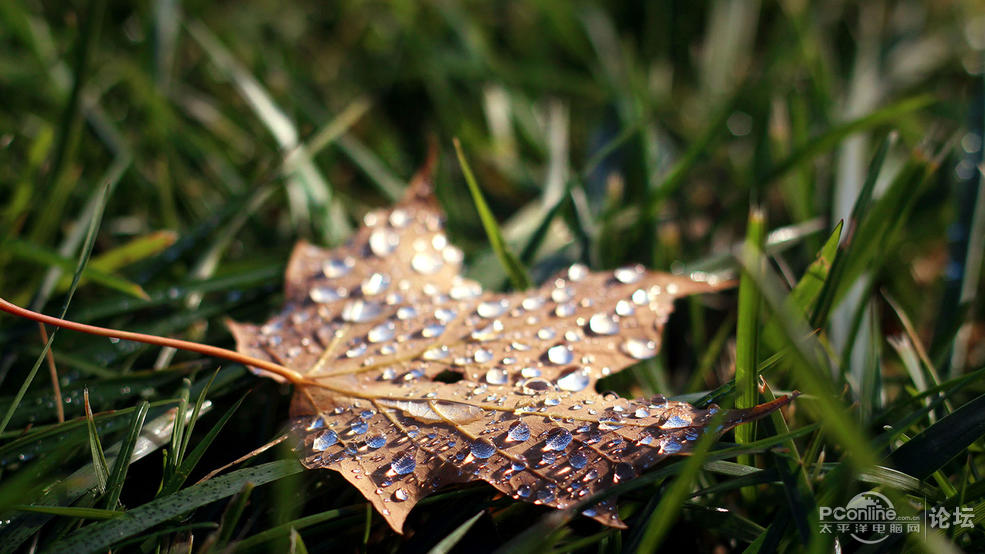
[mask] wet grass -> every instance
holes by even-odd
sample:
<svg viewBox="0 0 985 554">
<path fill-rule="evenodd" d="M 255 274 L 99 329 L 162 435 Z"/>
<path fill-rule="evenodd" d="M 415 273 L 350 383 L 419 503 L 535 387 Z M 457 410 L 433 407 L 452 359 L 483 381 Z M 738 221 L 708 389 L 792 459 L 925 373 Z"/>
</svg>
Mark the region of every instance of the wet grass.
<svg viewBox="0 0 985 554">
<path fill-rule="evenodd" d="M 226 364 L 184 353 L 50 330 L 45 341 L 34 323 L 0 318 L 0 551 L 410 551 L 613 552 L 662 549 L 831 552 L 835 538 L 845 550 L 976 551 L 985 547 L 985 443 L 982 272 L 985 202 L 981 181 L 985 23 L 974 2 L 808 5 L 800 2 L 600 3 L 547 0 L 535 3 L 435 2 L 247 2 L 231 7 L 158 0 L 139 6 L 105 0 L 79 0 L 68 7 L 32 1 L 0 4 L 0 295 L 18 304 L 90 323 L 231 347 L 223 317 L 260 322 L 281 306 L 282 271 L 295 240 L 340 244 L 369 209 L 391 203 L 436 143 L 438 192 L 453 241 L 465 250 L 470 275 L 492 289 L 543 279 L 573 261 L 601 270 L 632 262 L 672 270 L 732 270 L 742 280 L 737 292 L 680 302 L 659 358 L 606 380 L 603 387 L 636 397 L 659 393 L 728 406 L 761 403 L 792 389 L 804 392 L 791 409 L 619 487 L 625 530 L 502 497 L 483 484 L 442 491 L 414 508 L 403 536 L 396 535 L 337 474 L 302 471 L 282 444 L 239 463 L 201 485 L 197 480 L 281 435 L 290 389 Z M 884 493 L 902 514 L 924 517 L 932 507 L 970 510 L 973 526 L 891 536 L 874 547 L 821 529 L 818 507 L 844 505 L 858 492 Z M 46 352 L 50 347 L 66 420 L 60 422 Z"/>
</svg>

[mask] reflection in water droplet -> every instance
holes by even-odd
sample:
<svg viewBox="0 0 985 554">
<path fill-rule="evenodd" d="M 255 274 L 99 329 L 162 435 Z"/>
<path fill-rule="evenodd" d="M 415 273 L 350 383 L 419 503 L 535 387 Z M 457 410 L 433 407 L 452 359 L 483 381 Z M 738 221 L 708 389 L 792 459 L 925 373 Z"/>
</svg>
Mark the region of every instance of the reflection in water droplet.
<svg viewBox="0 0 985 554">
<path fill-rule="evenodd" d="M 613 275 L 617 281 L 626 284 L 636 283 L 641 279 L 642 275 L 640 268 L 636 267 L 623 267 L 614 271 Z"/>
<path fill-rule="evenodd" d="M 503 385 L 509 382 L 507 371 L 501 368 L 492 368 L 485 375 L 485 379 L 489 384 L 498 385 Z"/>
<path fill-rule="evenodd" d="M 496 450 L 494 446 L 489 442 L 480 438 L 472 443 L 470 451 L 472 455 L 479 459 L 486 459 L 492 456 Z"/>
<path fill-rule="evenodd" d="M 342 319 L 349 322 L 359 323 L 371 321 L 380 315 L 382 311 L 381 305 L 375 302 L 359 299 L 355 299 L 346 303 L 342 311 Z"/>
<path fill-rule="evenodd" d="M 656 343 L 653 341 L 649 341 L 637 338 L 628 338 L 622 345 L 623 352 L 632 357 L 641 360 L 651 358 L 656 355 Z"/>
<path fill-rule="evenodd" d="M 549 432 L 545 441 L 544 450 L 562 451 L 570 444 L 573 438 L 571 433 L 566 428 L 555 428 Z"/>
<path fill-rule="evenodd" d="M 571 454 L 568 459 L 569 462 L 572 467 L 577 470 L 584 468 L 588 462 L 587 456 L 583 452 L 579 450 Z"/>
<path fill-rule="evenodd" d="M 329 430 L 316 438 L 315 438 L 312 445 L 313 450 L 318 451 L 323 451 L 337 443 L 338 439 L 337 433 L 333 430 Z"/>
<path fill-rule="evenodd" d="M 558 365 L 563 365 L 571 363 L 574 357 L 571 348 L 566 345 L 556 345 L 548 349 L 547 354 L 547 359 L 552 363 Z"/>
<path fill-rule="evenodd" d="M 574 392 L 583 390 L 589 385 L 589 377 L 580 370 L 576 370 L 568 373 L 557 380 L 558 387 L 562 390 Z"/>
<path fill-rule="evenodd" d="M 398 475 L 404 475 L 413 472 L 416 467 L 416 460 L 410 455 L 406 454 L 402 454 L 392 461 L 390 465 L 390 468 L 392 472 Z"/>
<path fill-rule="evenodd" d="M 610 315 L 603 313 L 596 313 L 589 320 L 588 326 L 590 331 L 597 335 L 613 335 L 619 332 L 619 324 Z"/>
<path fill-rule="evenodd" d="M 530 435 L 529 427 L 523 422 L 517 422 L 510 427 L 507 436 L 507 440 L 514 442 L 523 442 L 529 439 Z"/>
<path fill-rule="evenodd" d="M 377 435 L 367 439 L 366 442 L 367 446 L 372 449 L 377 449 L 381 448 L 386 445 L 386 440 L 385 436 L 381 435 Z"/>
<path fill-rule="evenodd" d="M 444 263 L 441 258 L 435 255 L 423 252 L 419 252 L 412 257 L 411 264 L 412 269 L 418 273 L 426 275 L 431 275 L 436 273 L 443 267 Z"/>
</svg>

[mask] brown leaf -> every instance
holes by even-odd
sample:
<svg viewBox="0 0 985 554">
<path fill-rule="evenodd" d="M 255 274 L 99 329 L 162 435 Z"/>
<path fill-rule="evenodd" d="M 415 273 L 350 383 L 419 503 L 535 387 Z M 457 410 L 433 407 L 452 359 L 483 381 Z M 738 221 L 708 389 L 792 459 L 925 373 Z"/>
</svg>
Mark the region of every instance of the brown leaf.
<svg viewBox="0 0 985 554">
<path fill-rule="evenodd" d="M 700 410 L 688 404 L 664 399 L 630 400 L 595 393 L 596 380 L 658 353 L 662 330 L 677 297 L 716 290 L 726 285 L 630 267 L 596 274 L 576 263 L 537 290 L 508 294 L 486 293 L 477 282 L 460 277 L 462 252 L 449 244 L 426 176 L 419 176 L 396 208 L 368 213 L 362 227 L 347 245 L 330 251 L 302 242 L 294 249 L 286 274 L 286 307 L 263 326 L 229 322 L 240 352 L 290 368 L 303 376 L 291 404 L 292 428 L 300 437 L 304 466 L 336 470 L 362 492 L 397 532 L 417 500 L 448 484 L 482 480 L 518 499 L 565 509 L 611 485 L 632 478 L 669 455 L 687 453 L 717 407 Z M 749 410 L 728 410 L 720 432 L 781 407 L 787 398 Z M 613 502 L 604 500 L 584 513 L 606 525 L 621 526 Z M 281 376 L 254 367 L 255 371 L 283 381 Z"/>
</svg>

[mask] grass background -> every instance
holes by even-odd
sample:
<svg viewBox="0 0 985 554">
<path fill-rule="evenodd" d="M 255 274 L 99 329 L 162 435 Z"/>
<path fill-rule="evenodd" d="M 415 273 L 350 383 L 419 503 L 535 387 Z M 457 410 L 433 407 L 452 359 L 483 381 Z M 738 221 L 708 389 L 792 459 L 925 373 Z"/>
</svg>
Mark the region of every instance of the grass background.
<svg viewBox="0 0 985 554">
<path fill-rule="evenodd" d="M 413 511 L 404 536 L 394 535 L 352 488 L 330 472 L 300 472 L 289 453 L 273 448 L 200 487 L 197 479 L 276 437 L 286 419 L 289 391 L 229 363 L 65 332 L 50 337 L 67 422 L 60 423 L 37 325 L 4 316 L 0 326 L 0 550 L 5 551 L 351 551 L 647 551 L 658 546 L 706 551 L 832 551 L 834 536 L 819 533 L 816 507 L 842 505 L 859 491 L 876 490 L 890 497 L 902 514 L 921 515 L 927 506 L 970 507 L 976 526 L 891 538 L 870 550 L 975 551 L 984 547 L 985 492 L 982 276 L 985 199 L 981 189 L 985 20 L 982 2 L 761 2 L 737 0 L 621 3 L 549 0 L 526 3 L 456 2 L 143 2 L 0 2 L 0 295 L 18 304 L 96 324 L 232 346 L 221 318 L 261 321 L 280 307 L 281 274 L 294 240 L 339 244 L 367 210 L 391 203 L 434 143 L 441 153 L 436 182 L 453 241 L 466 251 L 470 275 L 492 288 L 509 290 L 511 275 L 489 245 L 451 144 L 459 139 L 507 244 L 536 283 L 575 260 L 600 270 L 636 261 L 661 270 L 742 270 L 739 293 L 679 302 L 660 358 L 607 380 L 605 387 L 633 397 L 661 393 L 728 406 L 767 401 L 775 391 L 805 391 L 787 417 L 762 422 L 696 456 L 667 464 L 631 483 L 621 494 L 624 532 L 501 497 L 481 483 L 433 495 Z M 194 416 L 171 436 L 167 411 L 178 406 Z M 852 552 L 864 545 L 841 536 L 840 546 Z M 95 415 L 84 418 L 84 388 Z"/>
</svg>

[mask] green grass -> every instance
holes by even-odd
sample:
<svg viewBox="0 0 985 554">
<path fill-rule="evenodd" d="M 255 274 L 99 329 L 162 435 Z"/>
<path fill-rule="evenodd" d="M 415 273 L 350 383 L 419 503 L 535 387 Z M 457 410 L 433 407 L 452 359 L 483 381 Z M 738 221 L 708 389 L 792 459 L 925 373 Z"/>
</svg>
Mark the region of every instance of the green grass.
<svg viewBox="0 0 985 554">
<path fill-rule="evenodd" d="M 235 6 L 155 0 L 143 4 L 82 0 L 68 4 L 0 1 L 0 295 L 16 303 L 93 324 L 232 346 L 223 318 L 260 322 L 282 305 L 282 271 L 295 240 L 341 244 L 367 211 L 395 200 L 434 142 L 440 151 L 435 179 L 453 241 L 465 251 L 470 275 L 493 289 L 543 280 L 573 261 L 601 270 L 638 262 L 656 269 L 730 270 L 743 281 L 738 291 L 680 302 L 658 360 L 608 378 L 600 388 L 632 396 L 663 394 L 733 407 L 800 389 L 794 408 L 727 436 L 695 457 L 670 461 L 617 488 L 625 530 L 499 496 L 483 483 L 440 491 L 414 508 L 403 536 L 395 534 L 336 473 L 301 470 L 287 448 L 273 447 L 199 485 L 198 479 L 279 437 L 288 418 L 289 390 L 237 366 L 182 353 L 51 330 L 44 344 L 34 323 L 0 317 L 0 551 L 225 551 L 569 551 L 609 553 L 652 549 L 831 552 L 835 535 L 820 533 L 818 506 L 843 506 L 858 492 L 875 490 L 889 497 L 902 515 L 921 515 L 926 506 L 972 507 L 974 527 L 892 537 L 874 549 L 920 551 L 985 550 L 985 371 L 982 242 L 985 202 L 980 173 L 985 106 L 980 6 L 974 2 L 872 4 L 603 2 L 548 0 L 533 3 L 248 1 Z M 59 423 L 45 364 L 49 346 L 58 369 L 66 421 Z M 765 230 L 749 224 L 753 206 L 769 214 Z M 837 540 L 850 551 L 863 546 L 845 534 Z"/>
</svg>

